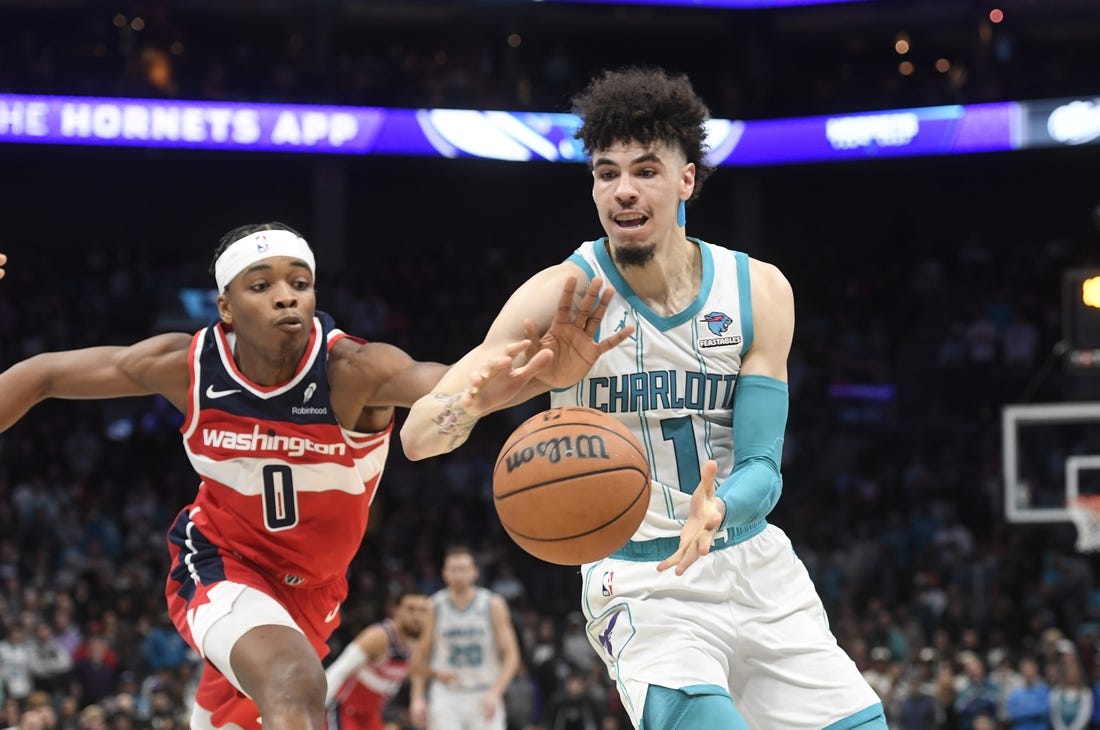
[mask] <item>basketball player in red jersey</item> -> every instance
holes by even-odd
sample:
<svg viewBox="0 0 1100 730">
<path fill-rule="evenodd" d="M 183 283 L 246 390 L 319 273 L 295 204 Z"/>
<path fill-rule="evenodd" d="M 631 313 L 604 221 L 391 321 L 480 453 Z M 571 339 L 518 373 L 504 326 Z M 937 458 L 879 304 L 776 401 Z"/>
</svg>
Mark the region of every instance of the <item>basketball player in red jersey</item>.
<svg viewBox="0 0 1100 730">
<path fill-rule="evenodd" d="M 44 398 L 87 399 L 160 394 L 186 415 L 181 429 L 186 452 L 202 481 L 194 502 L 179 513 L 168 534 L 171 568 L 165 592 L 171 616 L 179 632 L 207 661 L 197 693 L 190 727 L 258 730 L 261 715 L 264 730 L 323 728 L 326 681 L 321 661 L 347 591 L 345 572 L 360 543 L 390 443 L 394 405 L 407 407 L 432 389 L 446 368 L 441 364 L 416 362 L 396 346 L 358 341 L 336 328 L 328 314 L 316 311 L 314 253 L 298 232 L 279 222 L 238 227 L 223 236 L 211 267 L 218 287 L 219 320 L 199 332 L 161 334 L 134 344 L 38 354 L 0 374 L 0 433 L 6 430 Z M 478 400 L 506 402 L 553 358 L 545 350 L 514 369 L 512 357 L 531 344 L 517 341 L 485 363 Z M 605 344 L 593 342 L 587 320 L 602 316 L 607 300 L 586 296 L 576 319 L 575 345 L 582 357 L 594 359 Z"/>
<path fill-rule="evenodd" d="M 408 663 L 412 650 L 412 643 L 420 636 L 429 608 L 429 598 L 423 593 L 405 592 L 396 599 L 392 617 L 363 629 L 327 669 L 328 689 L 326 704 L 331 708 L 328 716 L 329 730 L 384 730 L 383 710 L 402 685 L 408 673 Z"/>
</svg>

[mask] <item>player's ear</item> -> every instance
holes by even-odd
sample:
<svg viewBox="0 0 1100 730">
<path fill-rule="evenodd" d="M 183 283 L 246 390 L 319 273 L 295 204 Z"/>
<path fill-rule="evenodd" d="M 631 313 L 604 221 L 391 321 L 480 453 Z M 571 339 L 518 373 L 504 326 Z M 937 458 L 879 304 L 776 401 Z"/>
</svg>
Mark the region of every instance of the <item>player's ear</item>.
<svg viewBox="0 0 1100 730">
<path fill-rule="evenodd" d="M 227 296 L 223 293 L 219 293 L 216 302 L 220 320 L 227 325 L 232 325 L 232 313 L 229 306 Z"/>
<path fill-rule="evenodd" d="M 695 187 L 696 165 L 690 162 L 685 164 L 681 171 L 679 186 L 679 198 L 685 201 L 691 198 Z"/>
</svg>

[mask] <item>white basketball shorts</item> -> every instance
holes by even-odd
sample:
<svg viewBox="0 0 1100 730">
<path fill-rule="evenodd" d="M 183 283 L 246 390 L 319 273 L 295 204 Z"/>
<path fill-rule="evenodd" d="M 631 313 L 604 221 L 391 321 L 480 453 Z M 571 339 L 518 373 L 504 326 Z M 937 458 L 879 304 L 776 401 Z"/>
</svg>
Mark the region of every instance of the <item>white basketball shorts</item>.
<svg viewBox="0 0 1100 730">
<path fill-rule="evenodd" d="M 820 730 L 879 703 L 877 696 L 830 632 L 822 603 L 802 562 L 796 557 L 789 539 L 779 528 L 771 525 L 755 536 L 703 556 L 680 577 L 672 569 L 659 573 L 655 563 L 609 558 L 583 567 L 583 604 L 590 643 L 605 662 L 636 728 L 641 719 L 649 684 L 677 689 L 699 685 L 726 687 L 740 712 L 753 729 Z"/>
</svg>

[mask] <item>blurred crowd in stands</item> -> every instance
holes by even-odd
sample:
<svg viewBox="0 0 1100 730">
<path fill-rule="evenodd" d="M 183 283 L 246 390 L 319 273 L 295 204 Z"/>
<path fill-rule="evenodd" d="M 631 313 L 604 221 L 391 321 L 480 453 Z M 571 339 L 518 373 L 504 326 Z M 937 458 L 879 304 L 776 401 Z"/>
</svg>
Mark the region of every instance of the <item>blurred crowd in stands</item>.
<svg viewBox="0 0 1100 730">
<path fill-rule="evenodd" d="M 913 0 L 905 5 L 933 9 L 902 14 L 872 7 L 821 6 L 769 12 L 516 2 L 310 2 L 270 3 L 264 12 L 247 11 L 247 3 L 190 3 L 167 0 L 130 0 L 114 3 L 27 3 L 4 7 L 0 33 L 0 87 L 9 92 L 321 103 L 381 106 L 567 111 L 568 99 L 598 68 L 661 62 L 692 77 L 718 117 L 747 119 L 988 101 L 1095 94 L 1100 49 L 1086 9 L 1044 8 L 1045 3 L 1021 3 L 994 24 L 987 3 Z"/>
<path fill-rule="evenodd" d="M 1073 527 L 1008 525 L 1003 521 L 999 407 L 1006 402 L 1096 397 L 1096 381 L 1064 374 L 1051 354 L 1061 336 L 1060 275 L 1065 268 L 1098 265 L 1096 238 L 1059 236 L 1059 220 L 1046 220 L 1050 235 L 956 235 L 946 226 L 936 240 L 904 241 L 885 229 L 877 252 L 843 255 L 841 231 L 811 242 L 829 255 L 805 256 L 801 241 L 778 241 L 775 259 L 794 284 L 799 319 L 790 367 L 792 411 L 784 455 L 785 493 L 772 518 L 790 534 L 821 592 L 835 634 L 885 700 L 891 727 L 907 730 L 1100 726 L 1100 597 L 1096 557 L 1073 551 Z M 180 445 L 180 414 L 159 398 L 102 403 L 43 403 L 0 441 L 0 728 L 184 728 L 201 665 L 172 628 L 164 607 L 167 525 L 198 486 Z M 504 12 L 459 34 L 443 26 L 398 40 L 377 15 L 310 14 L 205 14 L 169 2 L 122 3 L 116 12 L 77 3 L 70 11 L 87 22 L 66 22 L 29 4 L 5 8 L 0 30 L 0 92 L 57 93 L 558 110 L 598 64 L 638 61 L 667 16 L 652 10 L 617 10 L 610 20 L 649 17 L 634 33 L 603 37 L 596 27 L 578 30 L 596 40 L 565 45 L 524 25 L 526 13 Z M 437 590 L 443 547 L 460 542 L 475 546 L 484 583 L 509 599 L 522 648 L 523 669 L 508 693 L 509 730 L 611 730 L 628 728 L 604 670 L 584 636 L 577 570 L 539 563 L 512 545 L 496 520 L 490 497 L 490 469 L 504 436 L 542 402 L 487 418 L 464 450 L 412 465 L 393 447 L 333 646 L 336 653 L 362 627 L 385 616 L 387 599 L 403 589 Z M 973 20 L 954 74 L 930 72 L 931 56 L 913 77 L 898 76 L 893 33 L 868 38 L 831 56 L 826 39 L 796 50 L 752 38 L 769 21 L 751 14 L 742 29 L 708 14 L 700 42 L 734 31 L 730 52 L 712 56 L 692 47 L 683 64 L 718 115 L 752 117 L 1094 92 L 1100 43 L 1021 50 L 1011 30 Z M 121 246 L 89 234 L 63 256 L 16 251 L 0 289 L 0 368 L 44 350 L 136 341 L 162 327 L 180 287 L 200 285 L 214 243 L 160 256 L 151 246 Z M 533 271 L 535 265 L 459 223 L 452 246 L 424 256 L 423 247 L 390 240 L 385 264 L 363 267 L 321 260 L 319 304 L 353 334 L 395 343 L 422 357 L 448 361 L 472 346 L 503 295 Z M 803 75 L 808 60 L 825 68 Z"/>
<path fill-rule="evenodd" d="M 1000 516 L 998 403 L 1013 401 L 1033 381 L 1057 335 L 1058 303 L 1036 296 L 1043 277 L 999 293 L 974 282 L 1002 279 L 1026 261 L 1033 272 L 1053 272 L 1090 256 L 1067 245 L 999 241 L 996 256 L 976 244 L 897 263 L 910 277 L 901 282 L 840 263 L 814 267 L 815 276 L 833 280 L 827 291 L 796 284 L 808 271 L 790 271 L 801 295 L 799 328 L 791 368 L 793 408 L 785 454 L 785 493 L 773 518 L 789 532 L 818 585 L 836 635 L 886 701 L 892 725 L 901 729 L 1011 727 L 1011 714 L 1056 706 L 1071 714 L 1100 678 L 1100 600 L 1093 557 L 1072 551 L 1072 527 L 1005 526 Z M 46 402 L 0 440 L 0 669 L 5 724 L 19 728 L 184 727 L 192 685 L 201 667 L 168 622 L 163 603 L 166 525 L 197 486 L 179 445 L 179 414 L 160 400 L 132 399 L 108 403 Z M 476 546 L 484 583 L 509 599 L 523 650 L 524 670 L 508 694 L 510 728 L 593 728 L 578 707 L 594 708 L 601 730 L 625 727 L 602 666 L 583 635 L 577 570 L 539 563 L 513 547 L 496 521 L 489 496 L 491 466 L 498 446 L 526 410 L 490 417 L 464 451 L 411 465 L 394 449 L 365 540 L 352 569 L 352 593 L 333 644 L 337 651 L 359 629 L 385 615 L 387 597 L 407 588 L 438 590 L 441 549 L 457 541 Z M 0 361 L 6 365 L 41 350 L 138 339 L 154 329 L 159 295 L 197 272 L 154 264 L 132 250 L 90 245 L 59 268 L 52 257 L 16 259 L 0 293 Z M 364 293 L 334 272 L 319 301 L 351 330 L 403 345 L 431 326 L 418 290 L 367 307 Z M 395 250 L 388 272 L 415 268 L 430 280 L 448 260 Z M 892 385 L 895 395 L 861 402 L 830 386 L 857 381 Z M 501 285 L 501 270 L 489 267 L 453 286 L 464 292 L 490 291 Z M 1064 390 L 1066 376 L 1057 371 L 1042 381 L 1048 392 Z M 517 262 L 506 268 L 516 280 L 527 272 Z"/>
</svg>

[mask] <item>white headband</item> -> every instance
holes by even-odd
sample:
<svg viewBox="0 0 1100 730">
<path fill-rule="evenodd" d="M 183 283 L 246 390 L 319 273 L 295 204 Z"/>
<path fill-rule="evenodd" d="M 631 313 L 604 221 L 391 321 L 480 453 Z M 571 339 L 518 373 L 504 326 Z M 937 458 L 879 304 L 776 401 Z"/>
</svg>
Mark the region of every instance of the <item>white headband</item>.
<svg viewBox="0 0 1100 730">
<path fill-rule="evenodd" d="M 315 259 L 313 253 L 305 240 L 296 234 L 287 230 L 278 229 L 257 231 L 235 241 L 226 248 L 215 263 L 215 278 L 219 293 L 223 292 L 235 276 L 258 261 L 275 256 L 285 256 L 294 257 L 305 261 L 312 273 L 316 276 Z"/>
</svg>

